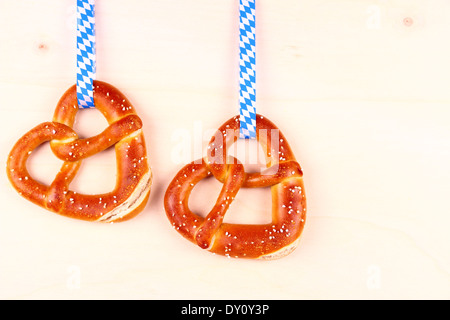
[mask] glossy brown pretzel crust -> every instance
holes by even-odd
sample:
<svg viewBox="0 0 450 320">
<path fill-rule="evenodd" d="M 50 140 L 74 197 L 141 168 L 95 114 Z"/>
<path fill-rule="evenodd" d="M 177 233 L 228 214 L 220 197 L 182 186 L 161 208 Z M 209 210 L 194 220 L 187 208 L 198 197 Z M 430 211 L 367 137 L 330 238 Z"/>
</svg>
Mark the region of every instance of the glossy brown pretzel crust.
<svg viewBox="0 0 450 320">
<path fill-rule="evenodd" d="M 152 173 L 147 161 L 146 148 L 142 128 L 142 123 L 131 104 L 121 92 L 109 84 L 99 81 L 94 81 L 94 102 L 96 107 L 107 119 L 109 126 L 101 133 L 91 138 L 79 139 L 73 128 L 76 114 L 79 109 L 77 104 L 76 85 L 69 88 L 61 98 L 56 108 L 52 122 L 46 122 L 37 126 L 21 137 L 10 152 L 7 163 L 7 172 L 9 179 L 14 187 L 22 196 L 36 204 L 49 210 L 68 217 L 91 221 L 116 222 L 130 219 L 136 215 L 144 208 L 149 195 L 152 178 Z M 117 164 L 117 176 L 115 189 L 109 193 L 94 195 L 77 193 L 69 189 L 70 184 L 77 172 L 83 159 L 115 145 Z M 59 172 L 50 186 L 45 185 L 33 179 L 28 172 L 26 166 L 27 159 L 35 148 L 49 140 L 53 153 L 64 162 Z"/>
<path fill-rule="evenodd" d="M 165 207 L 168 218 L 175 229 L 186 238 L 197 245 L 214 253 L 231 257 L 242 258 L 254 258 L 273 259 L 282 257 L 293 251 L 297 245 L 304 226 L 306 214 L 306 201 L 301 168 L 294 156 L 285 138 L 275 125 L 263 116 L 257 115 L 256 127 L 257 131 L 257 138 L 267 156 L 267 170 L 261 173 L 246 173 L 243 165 L 234 158 L 227 156 L 227 150 L 239 137 L 239 117 L 232 118 L 222 125 L 210 142 L 208 148 L 208 155 L 201 160 L 194 161 L 181 169 L 171 182 L 165 194 Z M 272 220 L 271 224 L 253 225 L 223 223 L 224 215 L 241 187 L 271 187 L 272 199 Z M 199 181 L 211 175 L 223 183 L 223 187 L 215 205 L 205 218 L 191 212 L 188 206 L 188 201 L 191 191 Z M 278 134 L 272 135 L 273 129 Z"/>
</svg>

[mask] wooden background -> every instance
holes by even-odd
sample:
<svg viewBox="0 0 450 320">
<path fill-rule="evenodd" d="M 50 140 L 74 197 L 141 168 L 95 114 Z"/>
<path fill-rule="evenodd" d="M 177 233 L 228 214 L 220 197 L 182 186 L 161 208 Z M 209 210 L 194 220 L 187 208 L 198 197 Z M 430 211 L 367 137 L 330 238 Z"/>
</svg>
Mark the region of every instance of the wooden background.
<svg viewBox="0 0 450 320">
<path fill-rule="evenodd" d="M 67 298 L 224 299 L 450 299 L 450 255 L 448 226 L 450 222 L 450 2 L 446 0 L 257 0 L 257 111 L 275 122 L 284 133 L 305 172 L 308 215 L 300 246 L 288 257 L 270 262 L 229 259 L 204 252 L 174 232 L 164 214 L 163 198 L 166 187 L 183 164 L 200 157 L 212 131 L 238 112 L 238 0 L 156 0 L 140 1 L 98 0 L 96 4 L 97 40 L 97 78 L 115 85 L 131 100 L 143 120 L 148 152 L 154 175 L 152 193 L 145 211 L 131 221 L 108 226 L 63 218 L 27 202 L 13 190 L 3 169 L 0 173 L 2 212 L 0 216 L 0 298 L 13 299 Z M 2 164 L 16 140 L 37 124 L 50 120 L 59 97 L 75 82 L 75 0 L 1 0 L 0 5 L 0 143 Z M 85 162 L 72 187 L 86 193 L 112 190 L 115 180 L 114 152 L 109 150 Z M 241 190 L 226 219 L 239 222 L 256 223 L 270 219 L 270 193 L 267 189 Z M 49 184 L 61 164 L 45 145 L 32 155 L 28 164 L 31 175 Z M 199 185 L 189 204 L 201 213 L 209 211 L 221 185 L 212 180 Z M 97 110 L 83 110 L 77 118 L 76 128 L 84 137 L 100 132 L 107 124 Z"/>
</svg>

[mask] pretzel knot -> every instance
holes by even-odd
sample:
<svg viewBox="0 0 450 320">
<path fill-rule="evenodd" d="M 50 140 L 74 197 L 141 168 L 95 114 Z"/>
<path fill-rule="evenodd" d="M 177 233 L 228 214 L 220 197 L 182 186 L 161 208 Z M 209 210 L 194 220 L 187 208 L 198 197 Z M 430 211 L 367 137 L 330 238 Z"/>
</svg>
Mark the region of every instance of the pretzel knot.
<svg viewBox="0 0 450 320">
<path fill-rule="evenodd" d="M 274 259 L 283 257 L 293 251 L 296 247 L 303 229 L 306 215 L 306 204 L 301 167 L 296 160 L 285 138 L 274 124 L 264 117 L 257 115 L 257 139 L 265 152 L 267 169 L 260 173 L 246 173 L 243 164 L 233 157 L 227 156 L 227 149 L 239 138 L 239 117 L 232 118 L 222 125 L 211 140 L 208 146 L 208 153 L 203 159 L 192 162 L 180 170 L 169 185 L 165 195 L 165 207 L 168 218 L 175 229 L 186 238 L 202 248 L 221 255 L 239 258 L 251 258 Z M 247 188 L 262 187 L 271 187 L 272 197 L 272 222 L 268 224 L 257 225 L 233 224 L 223 222 L 225 214 L 241 187 Z M 204 218 L 190 211 L 188 204 L 190 193 L 198 182 L 211 175 L 224 184 L 213 208 Z"/>
<path fill-rule="evenodd" d="M 104 82 L 94 80 L 94 101 L 96 107 L 105 117 L 110 125 L 98 135 L 81 140 L 72 128 L 78 109 L 75 85 L 68 89 L 61 98 L 56 108 L 52 122 L 45 122 L 32 129 L 18 140 L 9 155 L 7 163 L 7 171 L 9 179 L 14 187 L 22 196 L 36 204 L 64 216 L 90 221 L 117 222 L 129 219 L 136 215 L 144 208 L 149 196 L 152 178 L 152 174 L 148 164 L 141 120 L 130 103 L 122 93 L 112 86 Z M 82 160 L 106 149 L 115 145 L 117 165 L 117 171 L 116 185 L 113 191 L 103 194 L 94 195 L 78 193 L 69 189 L 70 184 L 74 178 L 81 164 Z M 29 156 L 36 147 L 49 140 L 53 152 L 58 158 L 64 161 L 62 167 L 49 187 L 33 179 L 29 174 L 26 167 L 26 163 Z"/>
</svg>

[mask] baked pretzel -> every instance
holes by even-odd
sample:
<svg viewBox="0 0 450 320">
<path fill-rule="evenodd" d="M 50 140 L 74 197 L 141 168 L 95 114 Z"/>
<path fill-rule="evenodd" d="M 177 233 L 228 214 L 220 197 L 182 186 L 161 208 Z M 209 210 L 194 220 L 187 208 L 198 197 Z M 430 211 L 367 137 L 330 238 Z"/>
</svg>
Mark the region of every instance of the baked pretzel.
<svg viewBox="0 0 450 320">
<path fill-rule="evenodd" d="M 227 149 L 239 138 L 239 116 L 232 118 L 220 127 L 208 145 L 208 154 L 203 159 L 194 161 L 180 170 L 169 185 L 165 195 L 165 210 L 172 225 L 181 235 L 202 248 L 217 254 L 239 258 L 251 258 L 274 259 L 283 257 L 293 251 L 297 245 L 304 226 L 306 214 L 306 201 L 301 168 L 294 156 L 285 138 L 274 124 L 264 117 L 257 115 L 256 127 L 257 137 L 267 157 L 267 169 L 260 173 L 246 173 L 243 164 L 233 157 L 227 156 Z M 224 215 L 241 187 L 251 188 L 258 187 L 271 187 L 272 197 L 272 222 L 268 224 L 254 225 L 223 223 Z M 191 191 L 199 181 L 211 175 L 224 184 L 214 206 L 205 218 L 190 211 L 188 207 L 188 201 Z"/>
<path fill-rule="evenodd" d="M 105 116 L 109 125 L 104 131 L 97 135 L 86 139 L 79 139 L 77 133 L 72 129 L 78 109 L 76 89 L 76 84 L 68 89 L 61 98 L 54 113 L 53 121 L 40 124 L 21 137 L 10 152 L 7 163 L 7 172 L 9 179 L 14 187 L 22 196 L 36 204 L 61 215 L 68 217 L 91 221 L 112 222 L 117 222 L 129 219 L 138 214 L 144 207 L 148 199 L 152 180 L 152 173 L 147 161 L 146 148 L 142 128 L 142 122 L 125 96 L 111 85 L 100 81 L 94 81 L 94 102 L 96 107 Z M 108 148 L 115 145 L 118 174 L 114 190 L 108 193 L 94 195 L 77 193 L 69 189 L 69 185 L 74 178 L 81 164 L 82 159 L 91 156 Z M 27 159 L 35 148 L 49 140 L 53 153 L 59 158 L 65 162 L 49 187 L 33 179 L 28 172 L 26 166 Z"/>
</svg>

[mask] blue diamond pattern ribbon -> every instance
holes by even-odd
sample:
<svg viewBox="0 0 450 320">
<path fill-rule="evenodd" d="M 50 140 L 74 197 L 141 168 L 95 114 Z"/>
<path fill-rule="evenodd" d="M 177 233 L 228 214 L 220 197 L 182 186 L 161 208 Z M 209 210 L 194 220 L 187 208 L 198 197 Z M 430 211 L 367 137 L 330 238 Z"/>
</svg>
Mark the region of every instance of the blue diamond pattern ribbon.
<svg viewBox="0 0 450 320">
<path fill-rule="evenodd" d="M 94 108 L 93 89 L 93 81 L 96 75 L 96 63 L 95 40 L 95 23 L 94 4 L 95 0 L 77 0 L 77 79 L 76 83 L 77 89 L 77 98 L 79 108 Z"/>
<path fill-rule="evenodd" d="M 240 92 L 239 98 L 240 106 L 240 139 L 256 139 L 256 133 L 256 74 L 255 17 L 255 0 L 240 0 L 239 27 L 239 60 L 240 68 L 239 72 Z"/>
</svg>

